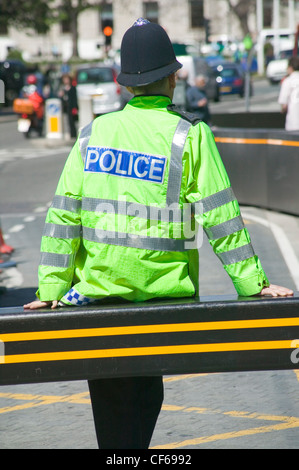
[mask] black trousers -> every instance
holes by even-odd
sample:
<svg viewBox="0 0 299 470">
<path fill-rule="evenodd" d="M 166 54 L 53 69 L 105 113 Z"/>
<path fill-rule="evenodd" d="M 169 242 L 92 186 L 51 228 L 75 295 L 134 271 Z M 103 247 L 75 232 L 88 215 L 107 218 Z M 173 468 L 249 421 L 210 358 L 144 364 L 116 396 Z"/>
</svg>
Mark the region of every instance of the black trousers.
<svg viewBox="0 0 299 470">
<path fill-rule="evenodd" d="M 88 381 L 98 445 L 100 449 L 147 449 L 149 445 L 163 401 L 163 384 L 162 377 L 130 377 L 126 378 L 99 379 Z"/>
</svg>

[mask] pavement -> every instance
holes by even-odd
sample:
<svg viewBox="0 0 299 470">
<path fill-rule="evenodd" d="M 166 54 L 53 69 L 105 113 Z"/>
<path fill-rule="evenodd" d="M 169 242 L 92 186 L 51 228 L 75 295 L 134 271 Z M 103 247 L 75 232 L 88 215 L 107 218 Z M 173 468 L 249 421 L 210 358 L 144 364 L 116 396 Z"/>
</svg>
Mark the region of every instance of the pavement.
<svg viewBox="0 0 299 470">
<path fill-rule="evenodd" d="M 17 120 L 17 115 L 13 112 L 12 108 L 8 108 L 0 107 L 0 123 L 5 122 L 9 122 Z"/>
</svg>

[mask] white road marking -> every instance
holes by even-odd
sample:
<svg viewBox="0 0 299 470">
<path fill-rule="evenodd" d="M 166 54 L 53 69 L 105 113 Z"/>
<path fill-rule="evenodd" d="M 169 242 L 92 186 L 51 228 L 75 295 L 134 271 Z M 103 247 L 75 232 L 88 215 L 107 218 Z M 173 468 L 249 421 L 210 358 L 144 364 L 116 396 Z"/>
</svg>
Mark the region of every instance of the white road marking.
<svg viewBox="0 0 299 470">
<path fill-rule="evenodd" d="M 22 224 L 19 224 L 15 225 L 8 230 L 9 233 L 16 233 L 24 229 L 25 226 Z"/>
<path fill-rule="evenodd" d="M 5 269 L 5 287 L 8 288 L 16 288 L 22 286 L 24 279 L 22 274 L 20 270 L 16 267 L 13 267 Z M 9 228 L 5 236 L 6 240 L 10 238 L 10 234 L 19 232 L 25 228 L 25 224 L 16 224 Z M 24 217 L 23 221 L 26 222 L 32 222 L 37 219 L 36 218 L 35 216 L 29 215 L 25 217 Z M 42 208 L 43 210 L 47 210 L 47 208 Z"/>
<path fill-rule="evenodd" d="M 297 289 L 299 289 L 299 262 L 295 252 L 290 242 L 282 228 L 276 224 L 262 218 L 242 211 L 242 215 L 243 217 L 256 222 L 270 229 L 271 230 L 281 252 L 285 262 L 291 274 Z"/>
<path fill-rule="evenodd" d="M 10 161 L 15 158 L 28 159 L 55 156 L 58 154 L 64 154 L 68 155 L 71 149 L 71 146 L 61 146 L 63 147 L 51 148 L 37 148 L 17 149 L 19 148 L 13 149 L 0 149 L 0 162 Z"/>
<path fill-rule="evenodd" d="M 48 211 L 48 207 L 46 206 L 41 206 L 34 209 L 35 214 L 36 213 L 46 212 Z"/>
<path fill-rule="evenodd" d="M 23 283 L 24 281 L 22 273 L 15 267 L 13 267 L 5 270 L 5 277 L 6 275 L 5 286 L 7 288 L 13 288 L 20 287 Z"/>
</svg>

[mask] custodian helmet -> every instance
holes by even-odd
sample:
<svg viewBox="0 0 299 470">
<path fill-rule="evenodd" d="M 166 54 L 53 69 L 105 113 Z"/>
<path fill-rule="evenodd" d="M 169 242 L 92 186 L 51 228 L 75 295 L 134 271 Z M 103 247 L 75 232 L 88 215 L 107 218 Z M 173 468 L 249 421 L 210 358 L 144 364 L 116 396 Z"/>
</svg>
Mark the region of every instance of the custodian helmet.
<svg viewBox="0 0 299 470">
<path fill-rule="evenodd" d="M 177 60 L 170 40 L 164 29 L 159 25 L 140 18 L 136 21 L 132 27 L 128 29 L 124 35 L 121 46 L 121 71 L 117 78 L 118 82 L 122 85 L 127 86 L 140 86 L 155 82 L 175 72 L 183 66 Z"/>
</svg>

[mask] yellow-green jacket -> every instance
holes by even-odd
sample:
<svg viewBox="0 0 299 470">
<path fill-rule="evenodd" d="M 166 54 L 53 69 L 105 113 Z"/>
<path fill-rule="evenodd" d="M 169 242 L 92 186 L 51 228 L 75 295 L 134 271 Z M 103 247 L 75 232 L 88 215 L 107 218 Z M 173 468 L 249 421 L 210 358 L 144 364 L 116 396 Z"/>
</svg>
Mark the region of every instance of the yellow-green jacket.
<svg viewBox="0 0 299 470">
<path fill-rule="evenodd" d="M 41 244 L 41 259 L 39 269 L 39 296 L 41 300 L 62 300 L 65 304 L 80 305 L 106 297 L 118 297 L 133 301 L 142 301 L 157 297 L 185 297 L 198 295 L 198 265 L 202 248 L 197 248 L 194 238 L 196 226 L 200 246 L 202 226 L 215 252 L 232 280 L 238 294 L 244 296 L 254 295 L 269 283 L 251 244 L 249 235 L 240 215 L 239 207 L 209 127 L 203 123 L 192 123 L 167 108 L 171 103 L 169 98 L 161 96 L 134 97 L 122 111 L 101 116 L 83 129 L 69 156 L 59 182 L 56 193 L 48 213 Z"/>
</svg>

